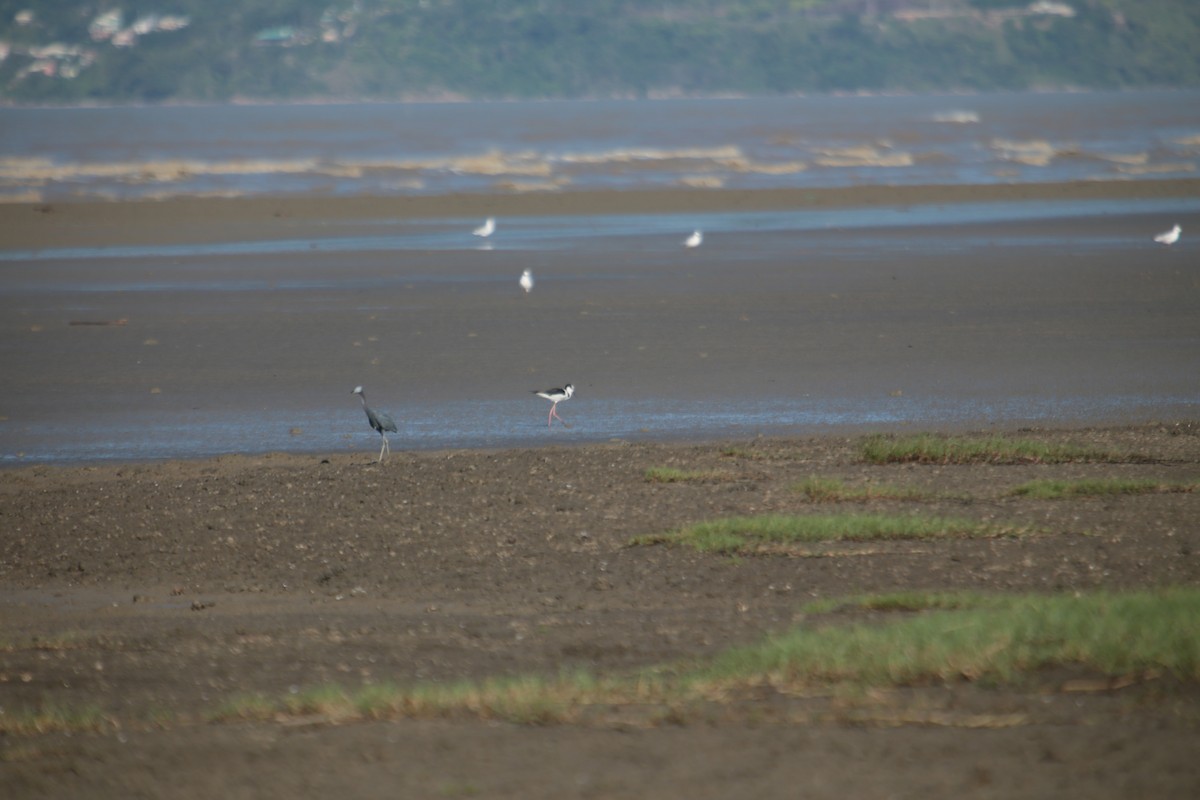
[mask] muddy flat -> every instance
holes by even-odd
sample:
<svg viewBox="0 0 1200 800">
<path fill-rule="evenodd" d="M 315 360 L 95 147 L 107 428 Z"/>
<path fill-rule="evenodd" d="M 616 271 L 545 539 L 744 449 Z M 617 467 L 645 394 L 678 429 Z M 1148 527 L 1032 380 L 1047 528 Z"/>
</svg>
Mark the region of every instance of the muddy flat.
<svg viewBox="0 0 1200 800">
<path fill-rule="evenodd" d="M 0 780 L 9 798 L 342 796 L 357 797 L 1063 797 L 1191 797 L 1200 785 L 1197 750 L 1200 698 L 1194 681 L 1160 672 L 1110 677 L 1064 666 L 1007 684 L 963 678 L 851 693 L 829 685 L 797 697 L 760 687 L 684 708 L 605 706 L 550 720 L 519 720 L 467 707 L 441 715 L 281 713 L 248 719 L 219 713 L 246 696 L 277 702 L 321 686 L 415 685 L 522 676 L 550 678 L 570 669 L 617 677 L 652 666 L 695 662 L 789 629 L 860 621 L 871 614 L 813 615 L 803 610 L 812 600 L 908 590 L 1065 593 L 1200 585 L 1200 494 L 1191 490 L 1040 500 L 1012 494 L 1012 488 L 1034 479 L 1141 478 L 1176 487 L 1200 481 L 1200 427 L 1177 422 L 1115 427 L 1001 431 L 1007 437 L 1101 449 L 1122 456 L 1103 463 L 872 464 L 864 461 L 859 435 L 424 452 L 317 455 L 277 454 L 147 463 L 12 469 L 0 480 L 0 702 L 8 728 L 0 738 Z M 859 543 L 735 557 L 631 540 L 708 519 L 769 513 L 812 514 L 832 511 L 937 514 L 1032 530 L 1029 535 L 974 539 Z M 903 486 L 917 498 L 816 502 L 796 486 L 814 475 L 858 487 Z M 30 731 L 12 723 L 57 708 L 65 722 Z M 647 476 L 655 468 L 678 469 L 689 478 L 667 483 Z"/>
</svg>

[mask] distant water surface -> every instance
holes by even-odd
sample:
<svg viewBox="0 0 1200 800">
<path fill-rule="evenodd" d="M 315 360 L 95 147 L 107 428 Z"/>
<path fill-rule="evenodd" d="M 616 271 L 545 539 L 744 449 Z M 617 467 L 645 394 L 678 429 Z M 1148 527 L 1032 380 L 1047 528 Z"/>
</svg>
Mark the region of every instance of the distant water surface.
<svg viewBox="0 0 1200 800">
<path fill-rule="evenodd" d="M 975 184 L 1188 176 L 1200 162 L 1200 91 L 756 98 L 723 99 L 313 105 L 263 105 L 0 109 L 0 199 L 126 198 L 183 195 L 392 195 L 688 187 L 708 188 L 831 187 L 883 184 Z"/>
</svg>

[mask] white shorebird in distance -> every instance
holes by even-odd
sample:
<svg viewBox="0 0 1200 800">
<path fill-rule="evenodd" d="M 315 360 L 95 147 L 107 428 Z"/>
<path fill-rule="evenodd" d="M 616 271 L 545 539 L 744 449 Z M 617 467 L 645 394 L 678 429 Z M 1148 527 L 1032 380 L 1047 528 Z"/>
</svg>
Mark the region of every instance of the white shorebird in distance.
<svg viewBox="0 0 1200 800">
<path fill-rule="evenodd" d="M 1175 224 L 1171 230 L 1160 233 L 1154 237 L 1154 241 L 1168 246 L 1173 244 L 1179 240 L 1182 230 L 1181 225 Z"/>
<path fill-rule="evenodd" d="M 697 229 L 683 242 L 684 246 L 690 248 L 695 248 L 700 246 L 703 241 L 703 234 L 701 230 Z"/>
<path fill-rule="evenodd" d="M 556 413 L 556 408 L 559 403 L 571 398 L 574 392 L 574 388 L 572 384 L 568 383 L 563 388 L 555 388 L 544 390 L 532 390 L 533 394 L 551 401 L 552 405 L 548 419 L 548 427 L 552 425 L 552 419 L 557 418 L 562 422 L 565 427 L 571 427 Z"/>
<path fill-rule="evenodd" d="M 534 280 L 530 269 L 523 270 L 523 272 L 519 280 L 519 284 L 525 293 L 529 293 L 534 285 Z"/>
<path fill-rule="evenodd" d="M 488 217 L 484 223 L 484 224 L 474 230 L 473 235 L 484 238 L 490 237 L 495 230 L 496 226 L 494 217 Z"/>
</svg>

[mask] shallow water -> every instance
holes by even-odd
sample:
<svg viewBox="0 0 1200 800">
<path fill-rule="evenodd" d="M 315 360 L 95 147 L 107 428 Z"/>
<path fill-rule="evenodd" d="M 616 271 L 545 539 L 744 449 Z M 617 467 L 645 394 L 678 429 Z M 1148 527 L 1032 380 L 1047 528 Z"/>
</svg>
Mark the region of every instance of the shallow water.
<svg viewBox="0 0 1200 800">
<path fill-rule="evenodd" d="M 388 434 L 393 451 L 546 446 L 622 440 L 740 440 L 762 435 L 808 435 L 878 431 L 973 430 L 994 426 L 1077 424 L 1098 420 L 1110 423 L 1192 418 L 1200 409 L 1196 396 L 1165 397 L 1152 393 L 1117 397 L 1008 397 L 995 400 L 962 398 L 833 398 L 676 400 L 672 399 L 594 400 L 581 395 L 560 406 L 559 413 L 567 422 L 546 426 L 548 404 L 535 400 L 453 401 L 446 403 L 406 405 L 396 433 Z M 86 433 L 76 424 L 39 425 L 36 429 L 0 422 L 5 447 L 0 463 L 9 464 L 155 460 L 266 452 L 345 452 L 378 453 L 381 443 L 359 410 L 348 404 L 346 408 L 290 412 L 285 419 L 265 411 L 260 415 L 201 412 L 138 415 L 110 421 L 92 420 Z"/>
<path fill-rule="evenodd" d="M 470 234 L 479 219 L 365 219 L 317 224 L 289 239 L 126 246 L 0 250 L 0 464 L 149 459 L 270 451 L 377 451 L 379 445 L 348 390 L 362 382 L 399 423 L 395 449 L 520 446 L 630 438 L 720 438 L 854 429 L 1082 424 L 1190 417 L 1200 411 L 1200 323 L 1192 239 L 1162 249 L 1150 237 L 1174 221 L 1200 230 L 1200 197 L 1166 200 L 965 203 L 782 211 L 500 217 L 496 234 L 484 243 Z M 1053 181 L 1191 175 L 1200 159 L 1200 91 L 1104 94 L 819 98 L 705 101 L 108 109 L 0 109 L 0 195 L 54 198 L 189 194 L 426 194 L 678 186 L 803 187 Z M 527 391 L 570 380 L 580 392 L 560 409 L 572 427 L 546 429 L 546 404 Z M 528 298 L 515 287 L 518 274 L 531 266 L 539 284 Z M 680 242 L 695 227 L 705 230 L 704 247 L 685 251 Z M 128 326 L 70 326 L 128 319 Z"/>
<path fill-rule="evenodd" d="M 1147 91 L 1135 92 L 597 101 L 37 109 L 0 108 L 0 195 L 28 199 L 164 197 L 174 195 L 393 195 L 643 188 L 689 186 L 705 188 L 834 187 L 882 184 L 973 184 L 1191 176 L 1200 159 L 1200 91 Z"/>
<path fill-rule="evenodd" d="M 348 389 L 366 382 L 372 402 L 397 419 L 394 449 L 532 446 L 626 439 L 709 439 L 847 431 L 1114 423 L 1195 417 L 1200 410 L 1200 319 L 1195 316 L 1193 258 L 1186 246 L 1166 249 L 1149 241 L 1157 215 L 1101 214 L 1103 203 L 1052 209 L 965 210 L 963 224 L 895 225 L 892 221 L 944 219 L 944 209 L 897 210 L 876 227 L 787 228 L 772 215 L 716 215 L 727 223 L 694 252 L 680 247 L 680 218 L 642 218 L 637 232 L 561 219 L 539 247 L 538 219 L 524 219 L 495 250 L 367 248 L 360 239 L 324 242 L 320 248 L 280 245 L 263 252 L 237 245 L 149 249 L 133 253 L 81 252 L 5 262 L 0 363 L 8 377 L 0 397 L 0 464 L 198 457 L 227 453 L 377 451 L 380 444 Z M 559 409 L 572 427 L 546 426 L 547 404 L 529 389 L 574 381 L 578 394 Z M 528 297 L 515 284 L 521 269 L 532 266 L 539 283 Z M 129 314 L 128 326 L 70 327 L 67 320 L 109 321 Z"/>
</svg>

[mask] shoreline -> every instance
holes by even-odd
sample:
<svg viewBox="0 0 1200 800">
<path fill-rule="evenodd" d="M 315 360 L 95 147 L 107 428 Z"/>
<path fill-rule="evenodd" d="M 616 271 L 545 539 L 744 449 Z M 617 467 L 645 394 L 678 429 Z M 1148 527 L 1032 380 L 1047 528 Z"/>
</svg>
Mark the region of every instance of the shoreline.
<svg viewBox="0 0 1200 800">
<path fill-rule="evenodd" d="M 1002 439 L 1043 438 L 1062 440 L 1123 439 L 1149 433 L 1179 435 L 1181 446 L 1200 429 L 1200 418 L 1186 417 L 1102 422 L 1060 420 L 1043 424 L 1015 421 L 1001 423 L 915 426 L 904 424 L 839 426 L 817 432 L 765 433 L 746 430 L 692 437 L 625 437 L 486 445 L 403 448 L 397 445 L 383 463 L 376 462 L 376 440 L 366 441 L 363 446 L 337 450 L 265 450 L 184 456 L 60 461 L 0 462 L 0 474 L 6 477 L 12 491 L 29 489 L 29 483 L 120 480 L 132 470 L 138 474 L 159 473 L 177 477 L 206 475 L 216 470 L 231 473 L 268 467 L 275 469 L 310 469 L 322 464 L 330 468 L 375 467 L 386 469 L 397 463 L 406 466 L 449 459 L 480 461 L 557 452 L 573 459 L 589 460 L 596 453 L 630 450 L 684 454 L 695 451 L 733 451 L 748 447 L 778 450 L 796 447 L 844 448 L 876 436 L 898 438 L 927 435 L 936 437 L 973 439 L 997 437 Z"/>
<path fill-rule="evenodd" d="M 70 246 L 135 245 L 219 241 L 229 238 L 231 226 L 238 226 L 238 236 L 261 241 L 295 236 L 297 227 L 319 222 L 349 225 L 359 221 L 389 218 L 404 220 L 494 216 L 570 216 L 624 214 L 743 212 L 997 202 L 1180 199 L 1200 198 L 1200 178 L 1184 178 L 1046 183 L 947 185 L 893 185 L 792 189 L 705 189 L 683 188 L 618 191 L 597 190 L 499 194 L 310 197 L 306 196 L 205 197 L 180 196 L 154 200 L 65 200 L 0 203 L 0 226 L 5 229 L 5 249 L 15 250 Z"/>
<path fill-rule="evenodd" d="M 531 426 L 526 436 L 510 432 L 461 438 L 432 437 L 406 430 L 413 418 L 414 407 L 406 406 L 400 435 L 391 436 L 392 452 L 403 458 L 437 457 L 452 454 L 479 456 L 509 452 L 544 451 L 577 451 L 581 449 L 619 447 L 716 447 L 733 443 L 851 441 L 873 436 L 1016 436 L 1031 433 L 1071 436 L 1100 432 L 1152 429 L 1186 429 L 1200 425 L 1195 405 L 1177 401 L 1156 411 L 1115 411 L 1052 417 L 1020 414 L 996 419 L 980 414 L 956 417 L 842 421 L 822 423 L 730 424 L 690 430 L 674 427 L 653 431 L 645 428 L 584 432 L 570 430 L 568 436 L 541 437 L 541 426 Z M 151 438 L 126 451 L 115 450 L 111 432 L 89 431 L 87 441 L 108 443 L 88 454 L 65 455 L 59 440 L 43 439 L 44 452 L 12 451 L 0 454 L 0 475 L 44 468 L 94 470 L 130 468 L 150 468 L 177 463 L 199 465 L 232 459 L 302 464 L 368 460 L 378 451 L 379 439 L 354 414 L 346 414 L 345 426 L 324 434 L 308 427 L 300 417 L 291 431 L 257 439 L 249 432 L 241 445 L 165 451 L 166 441 Z M 209 442 L 212 431 L 202 431 L 199 440 Z M 419 414 L 414 418 L 427 423 L 429 414 Z M 151 428 L 160 423 L 151 419 Z"/>
<path fill-rule="evenodd" d="M 642 95 L 635 92 L 563 97 L 555 96 L 533 97 L 508 96 L 492 97 L 473 97 L 447 91 L 430 94 L 404 94 L 388 98 L 365 96 L 346 97 L 321 95 L 282 99 L 235 95 L 224 101 L 170 99 L 161 101 L 111 101 L 83 100 L 69 103 L 29 102 L 9 99 L 0 102 L 0 108 L 51 110 L 185 107 L 190 108 L 210 108 L 228 106 L 383 105 L 528 104 L 571 102 L 594 103 L 629 101 L 653 102 L 690 101 L 734 101 L 781 98 L 786 99 L 860 97 L 913 97 L 934 96 L 952 98 L 984 97 L 1002 94 L 1105 94 L 1143 92 L 1189 92 L 1195 89 L 1189 86 L 1157 85 L 1119 87 L 1082 87 L 1076 84 L 1043 85 L 1017 90 L 954 87 L 937 90 L 870 90 L 796 91 L 771 93 L 739 92 L 690 93 L 679 90 L 662 90 Z"/>
</svg>

